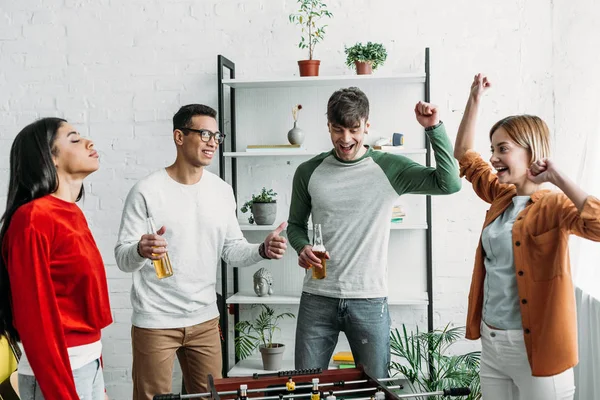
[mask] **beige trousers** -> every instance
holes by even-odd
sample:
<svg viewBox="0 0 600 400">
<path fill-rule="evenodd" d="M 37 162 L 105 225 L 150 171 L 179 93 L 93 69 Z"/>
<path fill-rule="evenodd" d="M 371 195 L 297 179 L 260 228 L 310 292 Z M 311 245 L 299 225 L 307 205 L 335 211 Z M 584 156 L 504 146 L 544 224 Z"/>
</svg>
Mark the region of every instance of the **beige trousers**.
<svg viewBox="0 0 600 400">
<path fill-rule="evenodd" d="M 153 396 L 157 394 L 172 393 L 172 376 L 175 356 L 176 354 L 182 370 L 187 394 L 208 392 L 207 377 L 211 373 L 215 379 L 221 378 L 222 361 L 220 337 L 218 323 L 220 319 L 217 318 L 206 322 L 186 328 L 164 329 L 149 329 L 132 326 L 132 342 L 133 364 L 132 372 L 133 384 L 133 400 L 152 400 Z"/>
</svg>

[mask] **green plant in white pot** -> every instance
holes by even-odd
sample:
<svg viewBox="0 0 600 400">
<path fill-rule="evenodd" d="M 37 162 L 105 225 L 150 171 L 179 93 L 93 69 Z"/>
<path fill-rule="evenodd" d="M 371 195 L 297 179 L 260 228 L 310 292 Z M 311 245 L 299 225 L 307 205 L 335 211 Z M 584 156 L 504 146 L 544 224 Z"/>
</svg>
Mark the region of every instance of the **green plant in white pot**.
<svg viewBox="0 0 600 400">
<path fill-rule="evenodd" d="M 355 67 L 358 74 L 370 74 L 385 62 L 387 58 L 387 52 L 383 44 L 368 42 L 365 45 L 358 43 L 350 47 L 345 47 L 345 54 L 347 55 L 346 64 L 350 68 Z"/>
<path fill-rule="evenodd" d="M 279 323 L 283 318 L 295 318 L 295 315 L 291 313 L 283 313 L 276 315 L 274 310 L 266 305 L 262 304 L 262 311 L 253 322 L 245 321 L 240 321 L 235 326 L 235 330 L 240 334 L 235 340 L 235 352 L 237 357 L 242 360 L 252 355 L 257 347 L 261 353 L 264 370 L 280 370 L 285 345 L 280 343 L 273 343 L 273 336 L 276 331 L 280 330 Z"/>
<path fill-rule="evenodd" d="M 251 200 L 247 201 L 241 208 L 242 214 L 250 211 L 250 215 L 247 221 L 252 225 L 255 221 L 257 225 L 270 225 L 274 223 L 277 211 L 277 206 L 275 197 L 277 194 L 271 189 L 267 190 L 264 186 L 258 195 L 253 194 Z"/>
</svg>

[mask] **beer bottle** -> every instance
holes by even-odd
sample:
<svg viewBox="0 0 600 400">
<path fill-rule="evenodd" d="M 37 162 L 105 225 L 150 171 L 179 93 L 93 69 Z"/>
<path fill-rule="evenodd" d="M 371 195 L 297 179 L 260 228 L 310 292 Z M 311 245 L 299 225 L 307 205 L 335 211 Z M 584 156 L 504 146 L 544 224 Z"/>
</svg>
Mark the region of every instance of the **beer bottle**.
<svg viewBox="0 0 600 400">
<path fill-rule="evenodd" d="M 314 224 L 313 229 L 313 244 L 312 251 L 321 261 L 322 269 L 312 265 L 312 275 L 313 279 L 324 279 L 326 276 L 326 263 L 327 265 L 326 250 L 323 242 L 321 224 Z"/>
<path fill-rule="evenodd" d="M 155 270 L 157 277 L 161 279 L 172 276 L 173 272 L 170 260 L 168 253 L 165 253 L 163 258 L 156 260 L 152 260 Z M 147 217 L 148 234 L 156 234 L 157 231 L 155 225 L 153 217 Z"/>
</svg>

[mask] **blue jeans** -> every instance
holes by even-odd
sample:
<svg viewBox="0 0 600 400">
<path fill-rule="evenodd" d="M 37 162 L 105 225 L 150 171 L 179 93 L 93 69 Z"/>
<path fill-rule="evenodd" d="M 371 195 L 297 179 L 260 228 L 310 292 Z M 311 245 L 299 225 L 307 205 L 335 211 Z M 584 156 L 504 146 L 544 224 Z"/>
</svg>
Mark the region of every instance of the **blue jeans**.
<svg viewBox="0 0 600 400">
<path fill-rule="evenodd" d="M 77 393 L 82 400 L 104 400 L 104 382 L 102 370 L 99 359 L 85 365 L 82 367 L 72 371 Z M 44 400 L 41 390 L 37 381 L 34 376 L 19 374 L 18 379 L 20 400 Z"/>
<path fill-rule="evenodd" d="M 295 369 L 320 368 L 327 369 L 338 340 L 339 332 L 345 332 L 356 364 L 361 364 L 366 372 L 374 378 L 383 378 L 388 377 L 388 366 L 390 362 L 390 328 L 391 322 L 386 298 L 354 299 L 343 299 L 320 296 L 303 292 L 301 297 L 297 323 L 295 353 Z"/>
</svg>

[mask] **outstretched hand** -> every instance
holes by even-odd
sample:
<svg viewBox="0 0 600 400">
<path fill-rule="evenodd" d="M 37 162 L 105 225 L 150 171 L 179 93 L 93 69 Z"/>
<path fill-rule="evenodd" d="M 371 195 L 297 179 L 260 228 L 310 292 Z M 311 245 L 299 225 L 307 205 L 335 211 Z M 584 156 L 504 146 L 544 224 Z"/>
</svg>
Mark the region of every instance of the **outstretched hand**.
<svg viewBox="0 0 600 400">
<path fill-rule="evenodd" d="M 281 259 L 285 253 L 287 246 L 287 242 L 286 238 L 280 235 L 283 230 L 287 228 L 287 222 L 284 221 L 273 231 L 266 237 L 264 241 L 265 247 L 265 252 L 267 257 L 271 259 Z"/>
<path fill-rule="evenodd" d="M 426 102 L 419 101 L 415 107 L 415 112 L 416 118 L 420 125 L 426 128 L 437 125 L 439 122 L 439 115 L 437 106 Z"/>
</svg>

